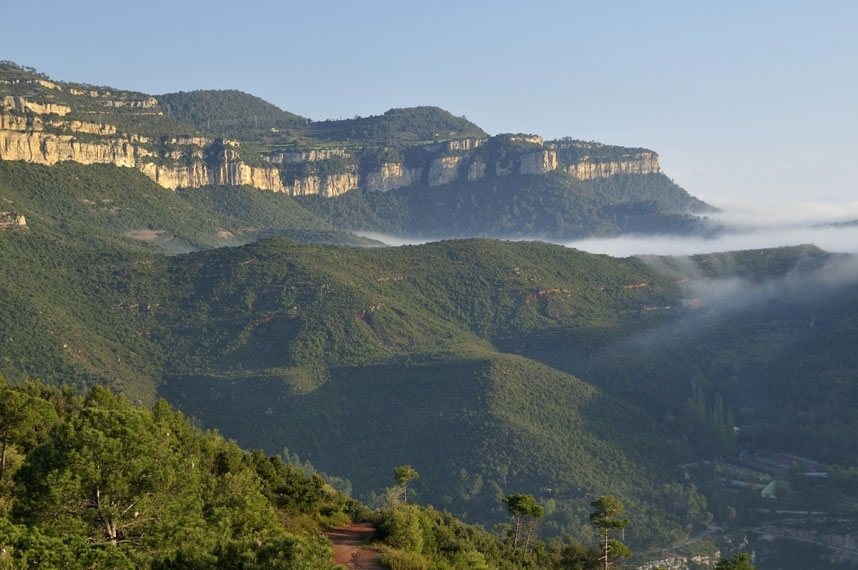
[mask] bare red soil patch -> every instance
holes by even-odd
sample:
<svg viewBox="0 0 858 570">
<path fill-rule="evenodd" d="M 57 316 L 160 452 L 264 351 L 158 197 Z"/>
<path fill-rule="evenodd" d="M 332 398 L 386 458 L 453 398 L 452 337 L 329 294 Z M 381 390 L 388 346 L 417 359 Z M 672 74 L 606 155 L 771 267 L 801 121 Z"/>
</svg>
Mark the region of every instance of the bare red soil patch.
<svg viewBox="0 0 858 570">
<path fill-rule="evenodd" d="M 331 541 L 334 553 L 334 562 L 344 566 L 350 570 L 384 570 L 378 561 L 378 553 L 367 547 L 376 532 L 370 523 L 361 523 L 331 530 L 325 533 Z"/>
</svg>

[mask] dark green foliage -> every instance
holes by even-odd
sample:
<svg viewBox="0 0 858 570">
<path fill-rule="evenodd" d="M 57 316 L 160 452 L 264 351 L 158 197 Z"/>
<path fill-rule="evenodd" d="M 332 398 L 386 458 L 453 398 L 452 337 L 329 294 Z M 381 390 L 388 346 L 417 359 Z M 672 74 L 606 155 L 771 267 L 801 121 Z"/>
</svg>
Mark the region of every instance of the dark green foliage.
<svg viewBox="0 0 858 570">
<path fill-rule="evenodd" d="M 37 425 L 55 424 L 36 448 L 20 447 L 26 457 L 13 476 L 18 486 L 14 492 L 5 485 L 0 491 L 3 502 L 12 502 L 11 518 L 0 517 L 0 541 L 7 557 L 22 567 L 59 567 L 164 568 L 189 567 L 333 568 L 331 546 L 313 533 L 298 534 L 287 530 L 282 522 L 306 512 L 318 517 L 324 508 L 342 513 L 347 501 L 337 493 L 287 469 L 278 459 L 246 454 L 216 434 L 203 434 L 161 400 L 152 411 L 135 407 L 97 386 L 89 394 L 80 409 L 57 424 L 57 415 L 65 415 L 68 405 L 55 409 L 50 401 L 39 399 Z M 5 388 L 7 400 L 17 395 L 34 398 L 14 388 Z M 312 505 L 300 497 L 318 497 Z"/>
<path fill-rule="evenodd" d="M 543 518 L 545 514 L 544 508 L 540 505 L 532 495 L 522 494 L 517 494 L 504 497 L 503 501 L 507 506 L 509 514 L 513 521 L 512 550 L 514 556 L 521 545 L 523 557 L 527 556 L 531 540 L 535 535 L 535 530 L 539 520 Z"/>
<path fill-rule="evenodd" d="M 472 137 L 486 137 L 484 131 L 464 118 L 455 117 L 448 112 L 436 107 L 416 107 L 404 109 L 392 109 L 380 116 L 340 120 L 312 121 L 284 111 L 254 96 L 233 90 L 201 90 L 157 96 L 159 103 L 167 116 L 189 123 L 202 131 L 245 142 L 260 152 L 297 150 L 303 146 L 336 143 L 349 147 L 397 148 L 405 145 Z"/>
<path fill-rule="evenodd" d="M 616 538 L 630 523 L 629 518 L 623 518 L 624 506 L 613 496 L 603 496 L 590 504 L 594 509 L 590 516 L 590 520 L 600 538 L 601 556 L 605 569 L 613 567 L 617 561 L 630 557 L 631 553 L 624 543 Z"/>
<path fill-rule="evenodd" d="M 76 536 L 53 536 L 44 532 L 38 527 L 14 524 L 6 518 L 0 517 L 0 542 L 5 550 L 5 554 L 0 560 L 0 568 L 24 568 L 28 569 L 45 568 L 60 568 L 72 570 L 87 570 L 93 568 L 109 568 L 119 570 L 133 570 L 138 568 L 134 561 L 123 553 L 116 545 L 101 543 L 95 544 Z"/>
<path fill-rule="evenodd" d="M 419 475 L 413 467 L 409 465 L 403 465 L 394 469 L 394 477 L 396 482 L 402 489 L 402 493 L 403 503 L 408 503 L 408 487 L 411 482 L 419 478 Z"/>
<path fill-rule="evenodd" d="M 282 194 L 238 187 L 212 187 L 174 192 L 160 187 L 138 171 L 106 165 L 84 165 L 68 162 L 49 167 L 0 160 L 0 197 L 26 217 L 31 231 L 38 236 L 89 247 L 108 246 L 112 248 L 153 250 L 156 245 L 163 251 L 181 253 L 199 249 L 244 244 L 268 235 L 284 235 L 305 241 L 367 245 L 371 243 L 337 230 L 300 206 L 291 198 Z"/>
<path fill-rule="evenodd" d="M 596 163 L 615 162 L 647 152 L 653 152 L 648 149 L 638 147 L 634 148 L 603 144 L 592 141 L 575 140 L 570 137 L 565 137 L 551 142 L 552 147 L 557 150 L 559 160 L 566 164 L 572 164 L 584 160 Z"/>
<path fill-rule="evenodd" d="M 798 248 L 695 258 L 693 267 L 678 259 L 618 260 L 539 243 L 465 240 L 399 248 L 323 247 L 273 238 L 250 245 L 165 258 L 142 250 L 137 242 L 117 239 L 110 248 L 94 240 L 81 247 L 29 212 L 30 231 L 0 233 L 6 265 L 2 273 L 4 331 L 16 341 L 1 345 L 5 373 L 17 381 L 34 376 L 83 388 L 106 381 L 135 400 L 154 402 L 156 384 L 162 394 L 210 427 L 218 427 L 245 446 L 277 453 L 285 443 L 327 473 L 346 474 L 363 497 L 389 484 L 391 466 L 409 462 L 422 473 L 414 488 L 422 499 L 491 523 L 505 518 L 498 501 L 508 492 L 522 490 L 553 506 L 542 527 L 546 535 L 568 532 L 584 540 L 588 492 L 615 492 L 643 523 L 630 536 L 634 545 L 679 540 L 705 522 L 707 509 L 679 510 L 668 499 L 653 503 L 679 461 L 731 450 L 730 426 L 758 422 L 743 432 L 771 442 L 804 428 L 777 413 L 787 394 L 762 399 L 760 383 L 715 382 L 751 365 L 756 377 L 767 347 L 810 343 L 807 304 L 767 305 L 758 313 L 736 312 L 715 297 L 698 312 L 684 308 L 681 279 L 704 272 L 709 284 L 721 275 L 738 275 L 775 283 L 791 271 L 810 275 L 831 257 L 817 250 Z M 836 288 L 811 302 L 819 332 L 844 364 L 850 362 L 848 310 L 855 296 Z M 224 196 L 249 218 L 277 210 L 279 202 L 241 191 Z M 304 512 L 316 503 L 315 492 L 282 507 Z M 822 368 L 826 362 L 811 352 L 786 351 L 783 359 L 810 358 Z M 831 430 L 849 415 L 841 407 L 816 419 L 838 418 Z M 778 381 L 786 387 L 799 372 L 785 367 Z M 86 236 L 86 225 L 62 221 Z M 219 202 L 196 195 L 192 200 L 215 205 Z M 810 400 L 825 410 L 820 393 Z M 811 445 L 810 434 L 792 440 Z M 839 462 L 850 465 L 839 447 Z"/>
<path fill-rule="evenodd" d="M 307 135 L 319 140 L 366 144 L 370 146 L 395 147 L 403 145 L 473 137 L 478 138 L 486 136 L 484 131 L 463 117 L 456 117 L 444 110 L 436 107 L 426 106 L 401 109 L 392 109 L 379 116 L 341 120 L 333 120 L 314 122 L 308 125 Z"/>
<path fill-rule="evenodd" d="M 478 527 L 464 524 L 446 512 L 440 512 L 431 507 L 422 507 L 415 505 L 401 505 L 397 508 L 380 511 L 376 516 L 377 538 L 387 546 L 397 550 L 382 557 L 382 563 L 387 560 L 391 567 L 411 568 L 470 568 L 476 570 L 523 568 L 508 557 L 508 551 L 499 539 Z"/>
<path fill-rule="evenodd" d="M 502 497 L 522 491 L 544 506 L 543 536 L 567 534 L 589 544 L 591 496 L 614 492 L 634 520 L 626 536 L 635 549 L 682 544 L 714 519 L 725 526 L 761 522 L 768 507 L 754 490 L 727 490 L 717 483 L 738 449 L 779 448 L 831 464 L 829 479 L 803 478 L 794 465 L 789 499 L 807 510 L 841 508 L 843 498 L 855 494 L 858 439 L 854 386 L 857 290 L 853 257 L 830 255 L 810 246 L 672 258 L 612 259 L 539 243 L 472 239 L 398 248 L 325 247 L 265 236 L 286 236 L 302 242 L 375 244 L 335 228 L 440 235 L 544 236 L 559 239 L 633 231 L 711 231 L 704 222 L 684 214 L 707 209 L 661 174 L 626 175 L 581 182 L 559 172 L 544 176 L 514 174 L 523 154 L 541 147 L 524 135 L 493 136 L 471 156 L 439 141 L 483 134 L 466 121 L 435 108 L 397 109 L 381 117 L 310 124 L 239 92 L 196 92 L 171 99 L 197 126 L 159 115 L 145 95 L 111 90 L 120 107 L 108 107 L 103 88 L 62 84 L 63 90 L 44 89 L 36 71 L 3 62 L 1 93 L 71 105 L 69 119 L 118 125 L 120 130 L 152 137 L 152 153 L 177 150 L 176 136 L 200 135 L 218 115 L 250 154 L 341 145 L 344 136 L 352 153 L 284 169 L 285 175 L 328 174 L 396 162 L 419 167 L 430 157 L 451 156 L 498 161 L 510 174 L 488 170 L 480 181 L 375 193 L 352 192 L 333 200 L 223 187 L 167 192 L 133 169 L 65 163 L 50 167 L 0 161 L 0 211 L 26 215 L 27 226 L 0 230 L 0 369 L 17 387 L 0 386 L 4 456 L 0 477 L 0 517 L 18 560 L 63 565 L 227 567 L 327 563 L 325 543 L 300 534 L 320 520 L 341 521 L 361 507 L 333 491 L 309 464 L 267 455 L 288 446 L 327 472 L 349 477 L 360 496 L 371 497 L 389 484 L 392 465 L 415 465 L 422 476 L 412 484 L 417 497 L 489 525 L 507 519 Z M 433 510 L 416 508 L 390 518 L 386 531 L 420 563 L 465 567 L 504 566 L 503 529 L 490 541 Z M 595 552 L 585 546 L 537 544 L 518 565 L 586 567 Z M 586 155 L 593 161 L 617 160 L 646 150 L 559 141 L 561 164 Z M 217 427 L 255 453 L 246 454 L 217 436 L 205 438 L 156 396 L 163 395 L 205 427 Z M 676 465 L 714 456 L 719 459 L 694 471 L 694 485 Z M 108 386 L 134 403 L 156 403 L 151 415 L 97 386 Z M 221 139 L 203 150 L 211 160 L 225 145 Z"/>
<path fill-rule="evenodd" d="M 241 141 L 255 141 L 270 134 L 271 130 L 293 130 L 303 127 L 307 121 L 302 117 L 286 112 L 259 98 L 236 90 L 197 90 L 197 91 L 173 93 L 157 96 L 158 102 L 166 115 L 193 125 L 202 131 Z"/>
<path fill-rule="evenodd" d="M 314 520 L 348 522 L 346 511 L 356 511 L 354 504 L 323 484 L 317 476 L 306 477 L 276 456 L 267 457 L 260 451 L 245 453 L 215 433 L 202 433 L 161 399 L 150 410 L 135 407 L 101 387 L 93 388 L 84 400 L 70 394 L 62 395 L 45 386 L 31 382 L 25 389 L 5 388 L 6 399 L 38 393 L 50 394 L 53 402 L 39 398 L 40 425 L 54 421 L 54 427 L 38 446 L 29 450 L 14 476 L 18 488 L 0 488 L 0 499 L 13 503 L 12 516 L 0 516 L 0 567 L 29 568 L 272 568 L 317 570 L 334 569 L 330 544 L 319 536 Z M 426 567 L 513 570 L 520 568 L 559 569 L 569 550 L 584 551 L 582 546 L 566 542 L 550 547 L 531 539 L 532 550 L 516 561 L 500 538 L 429 507 L 403 504 L 374 514 L 379 539 L 386 545 L 382 560 Z M 541 507 L 527 506 L 528 516 L 542 516 Z M 512 500 L 509 507 L 518 513 L 523 506 Z"/>
<path fill-rule="evenodd" d="M 692 213 L 710 213 L 718 211 L 704 202 L 692 196 L 662 173 L 653 173 L 644 175 L 626 174 L 616 174 L 609 177 L 593 179 L 587 182 L 600 193 L 629 208 L 634 208 L 636 204 L 655 204 L 651 207 L 656 213 L 660 209 L 665 213 L 681 214 Z M 635 231 L 630 227 L 624 231 L 630 232 Z"/>
<path fill-rule="evenodd" d="M 716 565 L 716 570 L 754 570 L 755 566 L 750 561 L 750 556 L 745 553 L 741 553 L 734 556 L 733 558 L 719 561 Z"/>
<path fill-rule="evenodd" d="M 302 197 L 296 199 L 304 206 L 338 227 L 359 231 L 374 231 L 436 239 L 441 238 L 481 236 L 561 240 L 578 239 L 594 235 L 617 235 L 624 232 L 647 233 L 702 233 L 709 231 L 705 223 L 696 217 L 682 213 L 691 197 L 660 174 L 628 176 L 624 187 L 650 186 L 652 192 L 644 195 L 663 197 L 671 202 L 670 206 L 660 201 L 639 199 L 631 202 L 614 197 L 602 190 L 600 181 L 579 181 L 559 172 L 538 176 L 508 175 L 501 177 L 488 176 L 476 182 L 458 181 L 433 188 L 429 191 L 404 188 L 384 193 L 353 191 L 336 198 Z M 674 188 L 678 195 L 670 198 L 665 197 L 665 187 Z"/>
</svg>

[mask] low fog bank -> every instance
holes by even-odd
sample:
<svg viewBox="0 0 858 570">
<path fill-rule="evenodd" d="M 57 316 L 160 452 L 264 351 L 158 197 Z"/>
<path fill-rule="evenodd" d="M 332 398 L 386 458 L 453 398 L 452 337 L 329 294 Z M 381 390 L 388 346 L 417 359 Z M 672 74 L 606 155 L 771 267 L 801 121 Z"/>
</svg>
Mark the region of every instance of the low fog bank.
<svg viewBox="0 0 858 570">
<path fill-rule="evenodd" d="M 606 354 L 614 355 L 632 350 L 637 351 L 643 349 L 651 353 L 661 350 L 672 350 L 708 333 L 712 326 L 720 324 L 713 316 L 749 318 L 780 318 L 791 320 L 794 328 L 796 322 L 804 320 L 808 331 L 827 324 L 817 319 L 817 313 L 829 303 L 858 283 L 858 255 L 837 255 L 815 269 L 795 267 L 784 275 L 757 282 L 734 276 L 715 278 L 704 277 L 691 258 L 680 260 L 678 265 L 670 266 L 656 256 L 642 258 L 655 268 L 672 277 L 686 277 L 685 294 L 688 301 L 693 302 L 696 308 L 685 312 L 679 319 L 631 335 L 605 348 L 595 358 L 607 358 Z M 776 316 L 760 317 L 775 307 Z M 784 323 L 782 327 L 790 327 L 789 323 Z"/>
<path fill-rule="evenodd" d="M 376 232 L 358 231 L 355 234 L 363 238 L 374 240 L 382 243 L 388 246 L 396 247 L 406 245 L 419 245 L 421 244 L 439 240 L 412 238 Z"/>
<path fill-rule="evenodd" d="M 707 215 L 712 226 L 720 229 L 714 237 L 665 235 L 625 235 L 609 238 L 595 238 L 555 243 L 588 252 L 619 257 L 650 255 L 668 255 L 677 256 L 812 244 L 828 252 L 858 254 L 858 201 L 818 203 L 793 202 L 787 203 L 769 202 L 718 204 L 721 213 Z M 361 236 L 392 246 L 413 245 L 436 241 L 440 239 L 406 237 L 372 232 L 356 232 Z M 521 242 L 528 238 L 506 238 Z M 543 241 L 551 241 L 544 238 L 529 238 Z"/>
<path fill-rule="evenodd" d="M 852 286 L 858 283 L 858 256 L 837 256 L 826 262 L 823 266 L 809 271 L 795 268 L 784 276 L 760 282 L 752 282 L 745 279 L 731 277 L 718 279 L 692 279 L 687 288 L 689 295 L 701 298 L 706 304 L 717 305 L 723 309 L 734 310 L 743 310 L 749 307 L 762 305 L 776 299 L 784 300 L 791 299 L 810 303 L 827 298 L 841 288 Z"/>
<path fill-rule="evenodd" d="M 628 257 L 642 255 L 667 255 L 682 256 L 699 254 L 792 246 L 812 244 L 826 251 L 834 253 L 858 253 L 858 225 L 850 227 L 828 228 L 816 228 L 810 227 L 786 229 L 780 228 L 762 228 L 751 231 L 735 231 L 727 230 L 715 238 L 669 236 L 628 235 L 615 238 L 590 239 L 565 243 L 564 245 L 592 253 L 605 254 L 615 257 Z"/>
<path fill-rule="evenodd" d="M 562 244 L 585 251 L 620 257 L 642 255 L 687 255 L 812 244 L 831 253 L 858 253 L 858 202 L 818 203 L 738 203 L 717 205 L 723 212 L 707 216 L 713 225 L 723 229 L 714 237 L 663 235 L 626 235 L 613 238 L 597 238 L 574 241 Z"/>
</svg>

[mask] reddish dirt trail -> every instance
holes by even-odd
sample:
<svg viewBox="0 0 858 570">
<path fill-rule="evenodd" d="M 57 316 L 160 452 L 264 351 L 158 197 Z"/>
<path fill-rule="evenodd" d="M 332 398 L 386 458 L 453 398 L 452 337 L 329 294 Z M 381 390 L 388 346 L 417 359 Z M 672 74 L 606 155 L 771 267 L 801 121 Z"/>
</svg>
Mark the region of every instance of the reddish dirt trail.
<svg viewBox="0 0 858 570">
<path fill-rule="evenodd" d="M 384 570 L 378 561 L 378 553 L 366 546 L 376 532 L 370 523 L 361 523 L 349 526 L 331 530 L 325 533 L 331 541 L 334 553 L 334 562 L 344 566 L 350 570 Z"/>
</svg>

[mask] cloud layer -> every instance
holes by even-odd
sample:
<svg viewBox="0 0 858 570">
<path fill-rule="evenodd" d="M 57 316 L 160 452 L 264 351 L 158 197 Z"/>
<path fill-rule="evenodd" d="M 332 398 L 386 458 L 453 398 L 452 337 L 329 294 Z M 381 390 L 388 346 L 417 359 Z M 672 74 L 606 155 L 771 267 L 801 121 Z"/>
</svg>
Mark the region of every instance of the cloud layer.
<svg viewBox="0 0 858 570">
<path fill-rule="evenodd" d="M 714 223 L 722 226 L 725 230 L 716 238 L 665 236 L 622 236 L 614 238 L 591 239 L 569 242 L 564 245 L 593 253 L 600 253 L 618 257 L 627 257 L 637 255 L 681 255 L 769 248 L 807 244 L 812 244 L 826 251 L 838 253 L 858 253 L 858 223 L 846 224 L 858 220 L 858 202 L 818 203 L 795 202 L 791 203 L 737 203 L 720 206 L 724 212 L 708 216 Z"/>
</svg>

